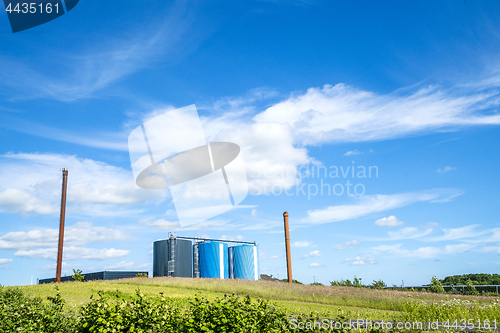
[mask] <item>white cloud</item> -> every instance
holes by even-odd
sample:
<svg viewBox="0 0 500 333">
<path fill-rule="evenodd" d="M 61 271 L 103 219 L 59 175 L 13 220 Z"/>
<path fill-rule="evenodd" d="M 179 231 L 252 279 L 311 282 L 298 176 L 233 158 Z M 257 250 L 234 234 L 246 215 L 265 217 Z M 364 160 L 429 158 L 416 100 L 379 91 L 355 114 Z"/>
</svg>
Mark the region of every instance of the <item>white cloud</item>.
<svg viewBox="0 0 500 333">
<path fill-rule="evenodd" d="M 312 243 L 308 241 L 296 241 L 291 244 L 292 247 L 308 247 L 312 245 Z"/>
<path fill-rule="evenodd" d="M 309 267 L 314 268 L 322 267 L 323 265 L 324 264 L 316 263 L 311 263 L 309 266 Z"/>
<path fill-rule="evenodd" d="M 254 217 L 257 215 L 258 211 L 256 209 L 252 209 L 251 212 L 251 216 Z"/>
<path fill-rule="evenodd" d="M 5 264 L 13 261 L 13 259 L 0 259 L 0 264 Z"/>
<path fill-rule="evenodd" d="M 274 123 L 255 123 L 250 125 L 241 120 L 229 120 L 223 117 L 204 121 L 204 131 L 210 141 L 224 141 L 236 143 L 240 146 L 247 174 L 249 193 L 256 195 L 272 193 L 273 188 L 284 190 L 289 189 L 297 183 L 298 167 L 312 161 L 306 149 L 295 147 L 292 133 L 287 125 Z"/>
<path fill-rule="evenodd" d="M 342 221 L 351 219 L 367 215 L 373 213 L 406 206 L 418 202 L 444 202 L 464 193 L 456 190 L 432 190 L 427 191 L 386 195 L 376 194 L 378 195 L 367 195 L 352 199 L 357 203 L 350 205 L 345 205 L 331 206 L 324 209 L 312 210 L 307 212 L 308 216 L 301 221 L 308 224 L 317 224 Z"/>
<path fill-rule="evenodd" d="M 371 248 L 377 252 L 388 252 L 394 254 L 398 257 L 407 257 L 426 258 L 430 258 L 434 257 L 440 253 L 441 253 L 441 249 L 434 247 L 422 247 L 415 250 L 407 250 L 401 248 L 403 244 L 399 244 L 391 245 L 381 245 Z"/>
<path fill-rule="evenodd" d="M 360 152 L 356 149 L 354 150 L 352 150 L 345 153 L 344 156 L 358 155 L 363 153 L 364 152 Z"/>
<path fill-rule="evenodd" d="M 322 88 L 309 88 L 305 94 L 294 94 L 286 100 L 276 104 L 254 117 L 254 121 L 269 123 L 286 123 L 292 129 L 296 142 L 305 145 L 315 145 L 330 142 L 354 142 L 391 139 L 413 134 L 443 129 L 492 124 L 500 124 L 500 114 L 482 114 L 481 111 L 498 104 L 498 92 L 485 85 L 472 87 L 459 87 L 443 90 L 436 86 L 429 86 L 403 95 L 402 90 L 388 95 L 383 95 L 361 90 L 342 84 L 333 85 L 326 85 Z"/>
<path fill-rule="evenodd" d="M 9 188 L 2 192 L 0 192 L 0 209 L 6 212 L 11 213 L 27 215 L 30 214 L 50 214 L 54 215 L 58 213 L 59 209 L 57 206 L 53 205 L 35 197 L 25 190 L 22 190 Z"/>
<path fill-rule="evenodd" d="M 68 214 L 75 213 L 82 215 L 98 216 L 123 215 L 129 216 L 135 211 L 125 210 L 119 206 L 129 206 L 164 200 L 167 196 L 163 190 L 147 190 L 139 188 L 134 184 L 132 175 L 130 171 L 101 162 L 67 155 L 51 154 L 18 154 L 8 153 L 0 157 L 0 177 L 3 181 L 0 185 L 0 209 L 20 214 L 57 214 L 59 210 L 61 190 L 61 174 L 59 170 L 61 166 L 67 167 L 69 171 L 68 182 L 67 210 Z"/>
<path fill-rule="evenodd" d="M 221 238 L 221 240 L 231 240 L 242 241 L 246 238 L 244 236 L 240 235 L 233 236 L 229 235 L 222 235 Z"/>
<path fill-rule="evenodd" d="M 390 226 L 388 227 L 400 226 L 404 224 L 404 222 L 403 221 L 399 221 L 394 215 L 391 216 L 382 218 L 375 221 L 375 225 L 378 226 Z"/>
<path fill-rule="evenodd" d="M 436 228 L 439 224 L 435 222 L 429 222 L 423 227 L 430 228 Z"/>
<path fill-rule="evenodd" d="M 447 167 L 437 169 L 437 172 L 440 173 L 446 173 L 450 171 L 458 169 L 456 167 L 452 167 L 446 166 Z"/>
<path fill-rule="evenodd" d="M 444 252 L 448 254 L 456 254 L 466 252 L 475 247 L 476 247 L 476 245 L 466 244 L 457 244 L 455 245 L 446 245 L 444 249 Z"/>
<path fill-rule="evenodd" d="M 412 227 L 406 227 L 404 228 L 397 230 L 399 231 L 394 231 L 388 232 L 389 235 L 392 240 L 409 239 L 418 238 L 427 235 L 432 232 L 432 229 L 418 230 L 418 228 Z"/>
<path fill-rule="evenodd" d="M 348 258 L 344 259 L 344 262 L 346 262 L 353 266 L 363 265 L 367 265 L 376 264 L 378 263 L 376 259 L 371 257 L 362 257 L 358 256 L 354 258 Z"/>
<path fill-rule="evenodd" d="M 177 221 L 168 221 L 164 219 L 159 219 L 152 222 L 145 222 L 146 225 L 157 228 L 170 231 L 173 231 L 181 228 L 180 223 Z"/>
<path fill-rule="evenodd" d="M 442 236 L 429 239 L 429 241 L 439 241 L 454 240 L 466 238 L 471 238 L 486 234 L 488 231 L 477 232 L 473 230 L 480 225 L 469 225 L 463 227 L 457 228 L 443 229 L 444 235 Z"/>
<path fill-rule="evenodd" d="M 358 242 L 360 241 L 354 240 L 352 241 L 348 241 L 344 243 L 336 245 L 333 247 L 337 250 L 343 250 L 347 249 L 351 247 L 357 246 L 362 243 Z"/>
<path fill-rule="evenodd" d="M 144 264 L 140 264 L 133 262 L 123 261 L 118 263 L 110 265 L 106 265 L 106 270 L 151 270 L 152 268 L 152 263 Z"/>
<path fill-rule="evenodd" d="M 82 246 L 88 243 L 97 243 L 118 240 L 126 240 L 131 237 L 121 231 L 104 227 L 98 227 L 94 226 L 89 222 L 80 222 L 66 227 L 64 241 L 66 246 Z M 0 236 L 0 249 L 30 249 L 40 247 L 48 247 L 57 246 L 59 231 L 58 229 L 45 229 L 41 230 L 33 230 L 26 232 L 10 232 Z"/>
<path fill-rule="evenodd" d="M 109 249 L 100 249 L 80 247 L 72 246 L 64 247 L 63 256 L 64 260 L 76 260 L 80 259 L 89 260 L 103 260 L 121 257 L 128 255 L 131 251 L 111 248 Z M 57 254 L 57 248 L 45 248 L 47 249 L 27 250 L 20 250 L 14 253 L 15 256 L 23 257 L 27 257 L 31 259 L 43 259 L 56 260 Z"/>
<path fill-rule="evenodd" d="M 44 266 L 40 268 L 39 269 L 39 270 L 44 271 L 51 271 L 56 270 L 57 267 L 57 263 L 53 263 L 55 264 L 49 264 Z M 67 268 L 67 263 L 63 261 L 62 264 L 62 270 L 65 271 L 66 271 L 65 268 Z"/>
<path fill-rule="evenodd" d="M 277 255 L 267 256 L 267 254 L 263 252 L 259 252 L 259 260 L 273 260 L 278 259 L 281 257 Z"/>
<path fill-rule="evenodd" d="M 317 257 L 321 256 L 321 254 L 319 250 L 314 250 L 307 254 L 302 257 L 302 258 Z"/>
<path fill-rule="evenodd" d="M 0 81 L 4 87 L 11 87 L 18 93 L 8 94 L 12 96 L 22 96 L 22 98 L 50 98 L 60 101 L 72 101 L 84 98 L 93 98 L 101 90 L 145 67 L 151 66 L 158 59 L 172 58 L 195 49 L 195 45 L 201 42 L 203 35 L 211 29 L 200 30 L 195 34 L 189 32 L 194 21 L 193 11 L 179 1 L 173 5 L 168 12 L 161 12 L 162 20 L 152 20 L 134 33 L 120 29 L 114 37 L 105 39 L 99 38 L 92 40 L 87 38 L 84 42 L 85 46 L 73 53 L 51 51 L 41 49 L 41 54 L 47 54 L 50 61 L 43 62 L 44 58 L 40 56 L 33 62 L 39 66 L 30 68 L 26 62 L 12 60 L 4 55 L 0 59 Z M 61 76 L 47 70 L 58 64 L 64 68 Z M 194 34 L 197 38 L 190 38 Z"/>
<path fill-rule="evenodd" d="M 483 252 L 491 252 L 500 254 L 500 246 L 492 246 L 488 245 L 490 246 L 484 246 L 482 249 Z"/>
</svg>

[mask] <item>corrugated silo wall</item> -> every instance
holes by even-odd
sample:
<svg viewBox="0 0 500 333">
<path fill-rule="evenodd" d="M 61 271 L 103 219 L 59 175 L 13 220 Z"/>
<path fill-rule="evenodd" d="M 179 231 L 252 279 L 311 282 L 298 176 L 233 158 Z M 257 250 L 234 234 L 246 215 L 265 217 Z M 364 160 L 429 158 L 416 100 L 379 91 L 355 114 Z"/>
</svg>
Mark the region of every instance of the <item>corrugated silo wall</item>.
<svg viewBox="0 0 500 333">
<path fill-rule="evenodd" d="M 168 276 L 168 247 L 169 245 L 168 240 L 160 240 L 153 243 L 153 277 L 157 277 Z"/>
<path fill-rule="evenodd" d="M 229 248 L 230 274 L 231 278 L 239 279 L 254 280 L 259 280 L 258 247 L 255 245 L 240 245 Z"/>
<path fill-rule="evenodd" d="M 229 278 L 228 255 L 228 248 L 227 244 L 219 242 L 205 242 L 201 243 L 198 243 L 199 261 L 199 272 L 201 278 L 214 278 L 227 279 Z"/>
<path fill-rule="evenodd" d="M 193 277 L 193 248 L 191 240 L 180 239 L 176 239 L 174 259 L 174 271 L 171 276 L 176 277 Z"/>
</svg>

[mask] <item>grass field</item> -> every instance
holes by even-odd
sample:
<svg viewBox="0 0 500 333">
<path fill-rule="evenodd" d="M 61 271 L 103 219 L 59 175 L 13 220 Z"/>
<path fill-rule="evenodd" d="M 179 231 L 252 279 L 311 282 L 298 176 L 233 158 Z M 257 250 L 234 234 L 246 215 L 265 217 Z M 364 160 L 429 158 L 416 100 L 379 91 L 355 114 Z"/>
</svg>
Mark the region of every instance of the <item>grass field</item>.
<svg viewBox="0 0 500 333">
<path fill-rule="evenodd" d="M 97 297 L 99 291 L 112 298 L 133 298 L 139 288 L 144 295 L 156 295 L 160 298 L 160 292 L 167 297 L 175 299 L 179 303 L 187 305 L 194 295 L 200 293 L 210 299 L 222 297 L 226 294 L 231 294 L 244 296 L 249 295 L 253 298 L 261 298 L 277 304 L 285 309 L 289 316 L 300 315 L 309 315 L 312 311 L 322 318 L 337 318 L 342 311 L 345 317 L 355 319 L 386 320 L 401 320 L 409 316 L 404 310 L 409 299 L 418 299 L 420 303 L 427 302 L 430 306 L 455 299 L 472 301 L 475 308 L 479 305 L 490 306 L 499 300 L 488 297 L 480 297 L 453 295 L 444 295 L 421 292 L 408 292 L 389 290 L 333 286 L 306 285 L 261 281 L 171 278 L 135 278 L 110 281 L 68 282 L 58 284 L 61 295 L 66 302 L 67 311 L 76 312 L 80 306 L 90 301 L 90 296 Z M 56 294 L 55 284 L 37 285 L 20 287 L 25 293 L 45 299 Z"/>
</svg>

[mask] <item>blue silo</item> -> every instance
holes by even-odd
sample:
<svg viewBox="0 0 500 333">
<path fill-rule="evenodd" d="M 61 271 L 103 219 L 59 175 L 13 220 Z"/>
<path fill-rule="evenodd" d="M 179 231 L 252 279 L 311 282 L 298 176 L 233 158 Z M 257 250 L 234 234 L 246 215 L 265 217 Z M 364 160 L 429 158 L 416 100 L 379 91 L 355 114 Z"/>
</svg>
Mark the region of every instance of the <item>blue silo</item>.
<svg viewBox="0 0 500 333">
<path fill-rule="evenodd" d="M 203 242 L 197 244 L 199 257 L 198 267 L 199 271 L 199 276 L 202 278 L 214 278 L 227 279 L 229 278 L 228 255 L 228 248 L 227 244 L 219 242 Z"/>
<path fill-rule="evenodd" d="M 259 280 L 258 253 L 258 249 L 257 245 L 240 245 L 238 246 L 234 246 L 229 248 L 229 254 L 230 278 L 238 279 L 255 280 Z"/>
</svg>

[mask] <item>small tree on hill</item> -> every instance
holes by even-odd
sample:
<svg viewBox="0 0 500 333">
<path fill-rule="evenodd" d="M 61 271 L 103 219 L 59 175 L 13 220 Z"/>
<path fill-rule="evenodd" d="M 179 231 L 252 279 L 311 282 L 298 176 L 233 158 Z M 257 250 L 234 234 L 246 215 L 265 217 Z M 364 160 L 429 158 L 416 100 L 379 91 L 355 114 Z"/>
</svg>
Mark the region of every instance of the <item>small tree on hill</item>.
<svg viewBox="0 0 500 333">
<path fill-rule="evenodd" d="M 373 282 L 370 286 L 370 288 L 377 289 L 384 289 L 382 288 L 387 287 L 386 283 L 382 280 L 378 280 L 378 281 L 373 280 Z"/>
<path fill-rule="evenodd" d="M 434 276 L 433 275 L 432 280 L 430 286 L 430 288 L 431 292 L 436 293 L 441 293 L 439 294 L 445 293 L 445 291 L 443 287 L 441 281 Z"/>
<path fill-rule="evenodd" d="M 467 281 L 467 286 L 465 292 L 468 295 L 479 296 L 479 293 L 474 286 L 472 281 L 469 278 Z"/>
<path fill-rule="evenodd" d="M 75 270 L 74 268 L 73 271 L 74 275 L 72 275 L 73 280 L 76 281 L 83 281 L 85 276 L 86 275 L 82 275 L 82 271 L 79 269 Z"/>
</svg>

